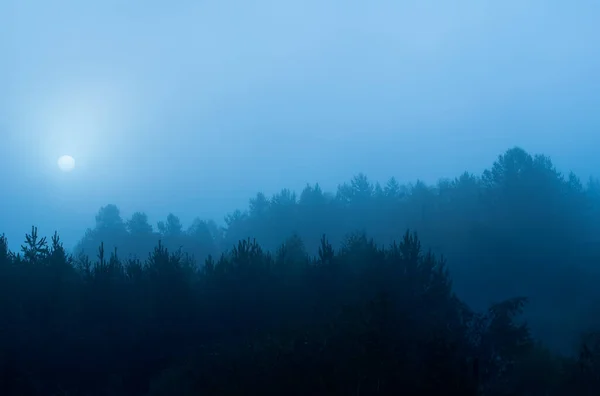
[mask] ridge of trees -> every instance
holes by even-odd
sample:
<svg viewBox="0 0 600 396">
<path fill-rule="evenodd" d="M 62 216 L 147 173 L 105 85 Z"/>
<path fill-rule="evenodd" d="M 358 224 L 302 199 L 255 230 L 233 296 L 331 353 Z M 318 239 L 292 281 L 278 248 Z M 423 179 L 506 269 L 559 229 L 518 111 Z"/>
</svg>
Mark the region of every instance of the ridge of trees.
<svg viewBox="0 0 600 396">
<path fill-rule="evenodd" d="M 323 192 L 318 185 L 306 187 L 299 197 L 287 189 L 269 199 L 262 193 L 251 200 L 248 210 L 232 212 L 222 229 L 211 221 L 196 220 L 186 231 L 176 215 L 170 215 L 154 229 L 141 211 L 124 221 L 115 205 L 107 205 L 98 212 L 95 229 L 88 230 L 73 253 L 66 252 L 56 232 L 48 241 L 33 226 L 19 252 L 10 252 L 6 238 L 0 235 L 0 387 L 3 395 L 98 395 L 299 394 L 414 395 L 429 394 L 554 396 L 563 395 L 597 395 L 600 388 L 600 336 L 599 247 L 600 183 L 591 179 L 585 186 L 573 175 L 563 176 L 546 156 L 532 156 L 518 148 L 506 151 L 481 177 L 468 174 L 430 186 L 420 182 L 404 187 L 392 178 L 383 188 L 360 174 L 339 188 L 336 195 Z"/>
<path fill-rule="evenodd" d="M 118 247 L 122 257 L 144 258 L 160 239 L 170 250 L 180 249 L 201 264 L 208 256 L 217 257 L 240 240 L 257 239 L 264 249 L 273 253 L 289 236 L 296 235 L 303 240 L 308 253 L 316 256 L 322 234 L 326 234 L 334 247 L 339 248 L 349 233 L 364 232 L 384 247 L 400 238 L 406 229 L 417 230 L 424 245 L 437 254 L 444 254 L 452 271 L 456 292 L 476 309 L 483 309 L 490 304 L 517 295 L 527 296 L 531 301 L 527 317 L 534 334 L 551 348 L 566 353 L 573 352 L 581 331 L 600 327 L 600 318 L 596 313 L 600 306 L 600 294 L 597 290 L 600 276 L 600 182 L 593 178 L 584 184 L 573 174 L 561 174 L 547 156 L 530 154 L 518 147 L 508 150 L 479 176 L 468 173 L 430 185 L 420 182 L 403 185 L 393 178 L 383 185 L 369 181 L 366 175 L 360 174 L 340 186 L 335 194 L 323 191 L 318 184 L 306 186 L 300 194 L 285 189 L 269 198 L 261 192 L 251 199 L 247 210 L 236 210 L 225 217 L 225 227 L 219 227 L 214 221 L 197 219 L 186 230 L 177 216 L 171 214 L 153 230 L 145 213 L 137 212 L 128 220 L 122 219 L 115 204 L 100 208 L 94 229 L 90 229 L 75 248 L 75 253 L 93 253 L 101 241 L 110 249 Z"/>
</svg>

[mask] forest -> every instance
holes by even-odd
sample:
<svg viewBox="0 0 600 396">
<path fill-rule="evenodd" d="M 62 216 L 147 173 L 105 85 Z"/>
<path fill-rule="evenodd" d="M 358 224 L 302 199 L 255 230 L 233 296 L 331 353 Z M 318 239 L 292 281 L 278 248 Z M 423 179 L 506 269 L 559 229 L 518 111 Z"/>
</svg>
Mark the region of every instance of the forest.
<svg viewBox="0 0 600 396">
<path fill-rule="evenodd" d="M 186 228 L 174 212 L 154 227 L 141 210 L 125 220 L 116 205 L 108 204 L 97 211 L 94 228 L 88 229 L 72 251 L 65 251 L 58 234 L 41 236 L 34 225 L 26 235 L 20 251 L 10 251 L 6 237 L 0 237 L 0 395 L 148 395 L 350 395 L 580 396 L 600 395 L 600 181 L 558 171 L 549 157 L 514 147 L 501 154 L 481 175 L 467 173 L 430 185 L 419 181 L 403 185 L 394 178 L 381 185 L 360 173 L 333 192 L 323 191 L 318 184 L 308 185 L 299 193 L 284 189 L 270 197 L 258 192 L 244 209 L 227 214 L 223 227 L 211 219 L 196 219 Z"/>
</svg>

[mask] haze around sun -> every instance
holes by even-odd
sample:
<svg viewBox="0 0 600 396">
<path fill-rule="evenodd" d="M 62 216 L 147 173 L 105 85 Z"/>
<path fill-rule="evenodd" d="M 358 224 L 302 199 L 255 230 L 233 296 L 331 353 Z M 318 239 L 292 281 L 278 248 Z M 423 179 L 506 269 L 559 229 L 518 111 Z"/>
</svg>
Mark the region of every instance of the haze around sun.
<svg viewBox="0 0 600 396">
<path fill-rule="evenodd" d="M 548 154 L 559 169 L 572 170 L 584 180 L 599 169 L 597 150 L 600 145 L 600 46 L 600 2 L 561 2 L 460 0 L 450 3 L 411 0 L 403 2 L 283 1 L 259 0 L 255 2 L 140 1 L 0 0 L 0 47 L 7 62 L 0 62 L 0 157 L 0 180 L 7 189 L 0 212 L 7 238 L 18 250 L 24 234 L 33 223 L 47 236 L 57 229 L 69 247 L 79 240 L 101 206 L 114 202 L 126 217 L 137 211 L 146 211 L 153 223 L 175 212 L 187 226 L 195 216 L 221 221 L 228 212 L 247 207 L 248 199 L 260 191 L 268 195 L 287 187 L 298 192 L 309 182 L 331 191 L 360 171 L 379 182 L 393 176 L 404 182 L 453 177 L 466 170 L 478 174 L 508 147 L 520 146 L 530 152 Z M 66 153 L 76 159 L 75 172 L 59 172 L 56 160 Z"/>
<path fill-rule="evenodd" d="M 60 170 L 64 172 L 69 172 L 75 169 L 75 160 L 72 156 L 68 155 L 61 155 L 63 156 L 59 157 L 57 163 Z"/>
</svg>

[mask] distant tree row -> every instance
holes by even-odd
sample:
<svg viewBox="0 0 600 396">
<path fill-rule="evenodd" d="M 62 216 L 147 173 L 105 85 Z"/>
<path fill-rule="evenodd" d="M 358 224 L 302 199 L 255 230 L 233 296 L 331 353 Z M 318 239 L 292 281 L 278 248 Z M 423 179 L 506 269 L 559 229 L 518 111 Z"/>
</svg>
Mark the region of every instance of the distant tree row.
<svg viewBox="0 0 600 396">
<path fill-rule="evenodd" d="M 295 235 L 301 238 L 310 254 L 317 254 L 321 235 L 326 234 L 334 247 L 339 248 L 349 233 L 363 232 L 374 238 L 376 242 L 387 246 L 407 229 L 417 230 L 424 245 L 438 254 L 444 254 L 452 271 L 457 293 L 475 308 L 482 309 L 489 304 L 516 295 L 526 295 L 531 301 L 528 317 L 533 333 L 549 345 L 565 352 L 572 351 L 581 331 L 600 327 L 600 293 L 597 288 L 600 276 L 600 182 L 591 179 L 584 185 L 574 174 L 562 175 L 547 156 L 531 155 L 517 147 L 504 153 L 481 175 L 463 174 L 452 180 L 443 180 L 431 186 L 421 182 L 403 186 L 392 178 L 384 185 L 372 182 L 362 173 L 340 186 L 335 194 L 326 193 L 317 185 L 309 185 L 298 195 L 286 189 L 269 198 L 260 192 L 252 199 L 248 209 L 235 211 L 227 215 L 223 229 L 211 221 L 195 220 L 187 230 L 183 229 L 179 218 L 172 214 L 154 230 L 144 213 L 136 213 L 127 221 L 122 220 L 115 205 L 103 206 L 96 219 L 96 227 L 88 231 L 75 250 L 76 254 L 94 252 L 101 241 L 111 251 L 116 245 L 122 258 L 133 256 L 143 259 L 159 240 L 171 250 L 180 249 L 201 264 L 210 255 L 216 257 L 241 240 L 256 238 L 267 251 L 274 252 L 286 238 Z"/>
</svg>

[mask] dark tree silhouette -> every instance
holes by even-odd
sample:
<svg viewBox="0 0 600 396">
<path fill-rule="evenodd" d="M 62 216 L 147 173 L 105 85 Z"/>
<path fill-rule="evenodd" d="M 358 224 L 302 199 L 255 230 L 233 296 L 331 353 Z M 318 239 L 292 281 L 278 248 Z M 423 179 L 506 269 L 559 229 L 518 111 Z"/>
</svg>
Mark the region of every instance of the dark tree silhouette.
<svg viewBox="0 0 600 396">
<path fill-rule="evenodd" d="M 600 269 L 600 186 L 594 179 L 584 186 L 575 175 L 562 176 L 547 157 L 514 148 L 501 155 L 480 177 L 468 173 L 431 185 L 420 182 L 404 186 L 392 179 L 382 186 L 360 174 L 331 194 L 309 184 L 298 196 L 287 188 L 269 198 L 260 192 L 251 200 L 247 211 L 237 210 L 225 218 L 225 227 L 197 218 L 187 227 L 172 213 L 154 229 L 141 211 L 124 222 L 115 204 L 100 208 L 94 228 L 87 231 L 72 253 L 66 252 L 56 232 L 49 241 L 33 226 L 19 253 L 10 252 L 6 238 L 0 235 L 0 391 L 2 395 L 281 395 L 368 395 L 427 394 L 547 396 L 597 395 L 600 389 L 599 293 Z"/>
</svg>

